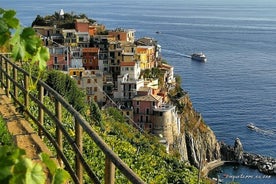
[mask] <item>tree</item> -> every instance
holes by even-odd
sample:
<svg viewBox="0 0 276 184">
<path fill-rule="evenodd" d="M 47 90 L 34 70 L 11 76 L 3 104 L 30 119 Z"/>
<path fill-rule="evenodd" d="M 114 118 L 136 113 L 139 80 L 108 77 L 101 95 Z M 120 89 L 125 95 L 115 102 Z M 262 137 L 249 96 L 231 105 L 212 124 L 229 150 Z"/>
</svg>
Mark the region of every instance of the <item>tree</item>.
<svg viewBox="0 0 276 184">
<path fill-rule="evenodd" d="M 85 106 L 86 108 L 85 101 L 85 95 L 83 91 L 77 86 L 76 81 L 69 76 L 61 72 L 56 70 L 52 70 L 47 73 L 48 74 L 47 78 L 45 82 L 52 88 L 55 90 L 69 102 L 76 110 L 84 115 L 85 111 Z"/>
<path fill-rule="evenodd" d="M 101 124 L 102 120 L 101 112 L 98 105 L 97 104 L 94 100 L 91 100 L 90 105 L 90 115 L 93 120 L 96 121 L 96 125 L 100 126 L 99 125 Z"/>
</svg>

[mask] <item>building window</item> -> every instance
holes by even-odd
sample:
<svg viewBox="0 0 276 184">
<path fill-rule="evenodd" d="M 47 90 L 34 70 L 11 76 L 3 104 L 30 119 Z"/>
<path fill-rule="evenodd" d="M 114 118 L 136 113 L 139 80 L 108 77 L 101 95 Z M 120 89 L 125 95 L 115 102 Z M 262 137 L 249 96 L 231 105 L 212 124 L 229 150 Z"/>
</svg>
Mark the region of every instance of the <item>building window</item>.
<svg viewBox="0 0 276 184">
<path fill-rule="evenodd" d="M 97 92 L 97 87 L 94 87 L 94 92 Z"/>
<path fill-rule="evenodd" d="M 139 114 L 139 108 L 137 108 L 136 111 L 137 114 Z"/>
<path fill-rule="evenodd" d="M 90 79 L 87 79 L 87 80 L 88 85 L 91 81 Z"/>
<path fill-rule="evenodd" d="M 149 114 L 149 109 L 146 109 L 146 114 Z"/>
<path fill-rule="evenodd" d="M 136 105 L 139 105 L 139 101 L 138 102 L 137 100 Z"/>
<path fill-rule="evenodd" d="M 140 116 L 140 122 L 143 122 L 143 116 Z"/>
<path fill-rule="evenodd" d="M 94 79 L 94 82 L 97 83 L 97 79 Z"/>
<path fill-rule="evenodd" d="M 82 84 L 81 83 L 80 79 L 79 81 L 78 79 L 78 85 Z"/>
<path fill-rule="evenodd" d="M 54 57 L 54 64 L 58 64 L 58 58 L 56 57 Z"/>
<path fill-rule="evenodd" d="M 146 122 L 150 122 L 148 120 L 148 116 L 146 116 Z"/>
</svg>

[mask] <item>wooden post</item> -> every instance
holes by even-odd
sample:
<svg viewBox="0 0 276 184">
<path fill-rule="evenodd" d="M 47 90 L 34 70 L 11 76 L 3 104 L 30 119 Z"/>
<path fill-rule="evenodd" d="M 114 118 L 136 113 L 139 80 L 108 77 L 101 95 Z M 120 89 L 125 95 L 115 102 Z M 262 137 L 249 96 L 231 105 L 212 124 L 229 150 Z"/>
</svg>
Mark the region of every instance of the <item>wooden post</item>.
<svg viewBox="0 0 276 184">
<path fill-rule="evenodd" d="M 18 99 L 18 86 L 17 88 L 16 84 L 13 85 L 14 91 L 14 95 L 15 99 L 19 100 Z M 13 68 L 13 77 L 15 81 L 18 81 L 18 76 L 17 78 L 18 74 L 17 76 L 17 70 L 14 66 Z M 15 102 L 14 102 L 15 104 L 17 103 Z"/>
<path fill-rule="evenodd" d="M 6 93 L 7 97 L 10 97 L 10 93 L 9 95 L 10 89 L 10 81 L 8 77 L 7 76 L 10 76 L 10 71 L 8 62 L 6 61 L 5 65 L 7 74 L 6 79 Z"/>
<path fill-rule="evenodd" d="M 83 141 L 82 143 L 83 131 L 81 126 L 76 120 L 75 123 L 75 141 L 78 148 L 81 154 L 82 154 L 83 150 Z M 83 183 L 83 168 L 81 162 L 81 161 L 78 155 L 76 155 L 76 173 L 80 183 L 81 184 Z"/>
<path fill-rule="evenodd" d="M 115 166 L 110 159 L 106 156 L 105 163 L 105 174 L 104 178 L 105 180 L 105 184 L 114 184 L 115 182 Z"/>
<path fill-rule="evenodd" d="M 60 129 L 58 125 L 56 125 L 56 132 L 57 142 L 59 146 L 59 148 L 62 152 L 63 148 L 62 131 Z M 57 119 L 61 122 L 62 120 L 62 111 L 61 104 L 57 99 L 55 102 L 55 111 Z M 57 159 L 61 167 L 63 166 L 61 158 L 59 154 L 57 154 Z"/>
<path fill-rule="evenodd" d="M 4 61 L 2 54 L 0 57 L 0 85 L 1 89 L 3 86 L 2 81 L 3 83 L 4 75 L 3 77 L 4 73 L 2 72 L 3 68 L 3 59 Z"/>
<path fill-rule="evenodd" d="M 39 118 L 38 116 L 39 120 L 38 118 L 39 123 L 43 126 L 44 122 L 44 112 L 42 108 L 41 107 L 40 105 L 39 107 L 39 116 L 38 114 Z M 42 85 L 39 85 L 39 100 L 43 105 L 44 101 L 44 89 Z M 41 128 L 39 128 L 38 134 L 40 137 L 41 139 L 43 135 L 43 132 Z"/>
<path fill-rule="evenodd" d="M 25 104 L 24 104 L 27 109 L 29 108 L 29 78 L 25 73 L 24 78 L 24 87 L 27 92 L 26 92 L 24 96 Z"/>
</svg>

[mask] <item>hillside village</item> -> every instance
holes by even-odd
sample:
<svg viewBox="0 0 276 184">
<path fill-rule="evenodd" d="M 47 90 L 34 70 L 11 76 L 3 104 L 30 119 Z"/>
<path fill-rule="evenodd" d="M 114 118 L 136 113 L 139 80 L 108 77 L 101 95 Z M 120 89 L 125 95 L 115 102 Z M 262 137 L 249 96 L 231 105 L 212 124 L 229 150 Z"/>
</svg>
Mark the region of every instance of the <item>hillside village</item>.
<svg viewBox="0 0 276 184">
<path fill-rule="evenodd" d="M 65 14 L 61 9 L 59 13 L 55 12 L 56 20 L 54 25 L 40 24 L 37 20 L 40 16 L 34 21 L 32 26 L 41 37 L 45 45 L 49 48 L 50 54 L 50 59 L 47 63 L 47 70 L 60 70 L 66 73 L 76 80 L 78 86 L 86 92 L 86 98 L 87 102 L 94 100 L 102 108 L 109 106 L 115 106 L 120 109 L 126 117 L 126 120 L 141 130 L 151 133 L 160 137 L 161 142 L 168 146 L 174 142 L 173 137 L 180 134 L 180 117 L 178 117 L 176 106 L 172 105 L 168 97 L 169 89 L 174 89 L 176 82 L 174 74 L 174 68 L 162 61 L 161 52 L 161 46 L 152 38 L 147 37 L 135 39 L 135 29 L 126 29 L 118 28 L 114 30 L 107 30 L 104 25 L 99 24 L 84 16 L 73 19 L 69 26 L 64 26 L 65 18 L 69 14 Z"/>
</svg>

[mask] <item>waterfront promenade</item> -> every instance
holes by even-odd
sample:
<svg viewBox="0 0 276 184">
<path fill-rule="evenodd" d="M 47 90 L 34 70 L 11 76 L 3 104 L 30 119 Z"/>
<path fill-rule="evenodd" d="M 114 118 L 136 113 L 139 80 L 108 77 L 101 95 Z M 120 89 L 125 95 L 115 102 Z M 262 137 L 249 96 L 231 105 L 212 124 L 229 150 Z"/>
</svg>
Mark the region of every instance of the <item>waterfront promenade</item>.
<svg viewBox="0 0 276 184">
<path fill-rule="evenodd" d="M 227 163 L 229 163 L 234 164 L 238 162 L 234 161 L 223 161 L 220 159 L 216 160 L 213 160 L 215 161 L 210 162 L 202 168 L 201 172 L 203 177 L 207 176 L 210 171 L 214 169 Z"/>
</svg>

